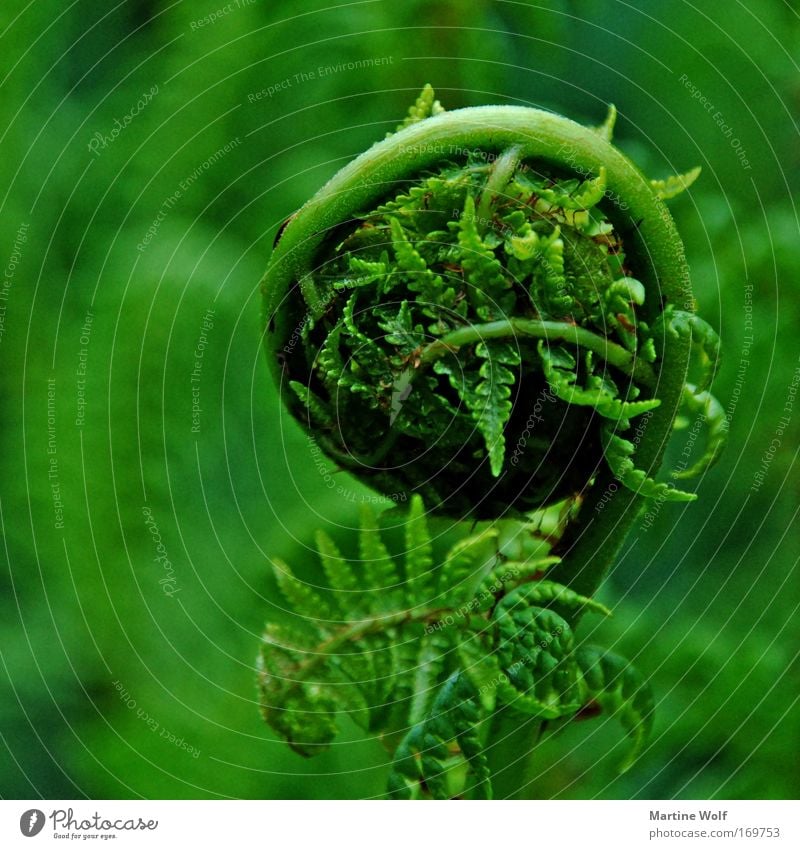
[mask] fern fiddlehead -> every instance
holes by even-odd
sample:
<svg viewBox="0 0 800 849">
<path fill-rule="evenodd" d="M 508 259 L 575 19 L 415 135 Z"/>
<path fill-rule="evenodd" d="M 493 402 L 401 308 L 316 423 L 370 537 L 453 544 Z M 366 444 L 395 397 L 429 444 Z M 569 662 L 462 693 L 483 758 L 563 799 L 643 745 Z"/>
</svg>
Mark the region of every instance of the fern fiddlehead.
<svg viewBox="0 0 800 849">
<path fill-rule="evenodd" d="M 343 557 L 323 534 L 317 542 L 329 589 L 321 594 L 302 583 L 285 564 L 276 564 L 277 584 L 304 624 L 298 631 L 269 625 L 261 654 L 262 705 L 267 722 L 299 752 L 310 755 L 333 740 L 336 711 L 345 711 L 386 743 L 394 758 L 389 790 L 393 796 L 488 797 L 492 783 L 485 750 L 491 743 L 491 717 L 499 707 L 542 721 L 564 720 L 596 709 L 617 714 L 640 750 L 653 712 L 646 682 L 616 655 L 575 644 L 574 630 L 583 611 L 608 612 L 591 598 L 645 498 L 689 501 L 695 497 L 655 478 L 668 436 L 689 414 L 708 424 L 707 450 L 676 478 L 702 472 L 718 457 L 727 431 L 709 389 L 720 345 L 710 327 L 695 315 L 683 247 L 662 200 L 683 191 L 699 173 L 649 182 L 611 143 L 614 111 L 601 128 L 585 128 L 559 116 L 523 107 L 482 107 L 445 112 L 427 86 L 399 129 L 342 170 L 292 218 L 280 236 L 264 281 L 267 353 L 288 408 L 337 463 L 378 490 L 409 500 L 405 560 L 401 565 L 383 545 L 375 516 L 365 511 L 356 564 Z M 424 512 L 480 523 L 475 532 L 436 558 L 427 530 Z"/>
</svg>

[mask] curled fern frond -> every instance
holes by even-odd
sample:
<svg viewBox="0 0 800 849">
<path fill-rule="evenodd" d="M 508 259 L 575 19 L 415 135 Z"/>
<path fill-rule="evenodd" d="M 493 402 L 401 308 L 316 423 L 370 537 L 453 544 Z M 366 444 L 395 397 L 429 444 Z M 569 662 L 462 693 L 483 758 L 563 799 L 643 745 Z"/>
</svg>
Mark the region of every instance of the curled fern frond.
<svg viewBox="0 0 800 849">
<path fill-rule="evenodd" d="M 684 390 L 683 402 L 680 413 L 676 421 L 676 430 L 686 429 L 691 421 L 703 425 L 706 432 L 705 447 L 702 454 L 689 466 L 681 459 L 681 469 L 673 472 L 672 477 L 678 479 L 685 479 L 699 476 L 713 466 L 718 460 L 727 444 L 729 432 L 729 423 L 724 409 L 718 400 L 707 391 L 700 391 L 692 384 L 686 383 Z"/>
<path fill-rule="evenodd" d="M 658 320 L 658 330 L 671 337 L 692 344 L 699 353 L 699 364 L 700 376 L 696 383 L 696 391 L 704 391 L 709 388 L 719 368 L 721 353 L 721 342 L 719 337 L 710 325 L 695 314 L 668 306 Z"/>
<path fill-rule="evenodd" d="M 639 442 L 613 443 L 609 457 L 598 420 L 609 419 L 619 434 L 632 419 L 671 401 L 654 419 L 653 430 L 669 429 L 677 411 L 672 399 L 681 393 L 663 379 L 670 351 L 683 358 L 693 344 L 703 353 L 698 391 L 707 390 L 719 351 L 713 331 L 695 315 L 672 305 L 687 299 L 652 289 L 685 278 L 677 240 L 660 199 L 690 184 L 697 172 L 650 184 L 609 144 L 615 109 L 600 130 L 584 130 L 558 117 L 515 107 L 444 113 L 427 85 L 399 131 L 364 155 L 329 186 L 290 222 L 278 244 L 267 279 L 268 302 L 280 306 L 272 316 L 270 345 L 281 346 L 281 332 L 315 300 L 314 320 L 281 368 L 292 386 L 291 409 L 314 428 L 339 423 L 323 446 L 348 469 L 385 493 L 422 494 L 435 512 L 488 518 L 510 508 L 522 515 L 592 487 L 595 468 L 602 462 L 641 498 L 665 493 L 635 474 Z M 554 398 L 531 439 L 528 410 L 543 391 Z M 488 117 L 505 129 L 498 133 L 480 128 Z M 534 142 L 525 122 L 540 126 L 541 140 Z M 295 278 L 301 284 L 278 300 Z M 653 458 L 644 457 L 640 466 L 653 467 Z M 395 464 L 394 455 L 415 459 Z"/>
<path fill-rule="evenodd" d="M 601 712 L 618 716 L 633 743 L 626 767 L 642 749 L 652 721 L 652 695 L 641 677 L 621 657 L 577 644 L 576 629 L 583 614 L 609 612 L 592 598 L 645 500 L 690 501 L 697 497 L 657 478 L 670 433 L 691 424 L 690 439 L 674 478 L 698 474 L 715 462 L 728 435 L 724 410 L 708 391 L 719 364 L 720 338 L 696 313 L 683 246 L 663 201 L 690 187 L 700 171 L 650 182 L 611 142 L 616 116 L 613 105 L 601 127 L 588 128 L 543 110 L 501 105 L 445 112 L 427 85 L 398 129 L 344 168 L 292 218 L 280 236 L 264 280 L 267 355 L 289 410 L 333 460 L 371 487 L 406 504 L 403 556 L 395 556 L 370 509 L 363 510 L 356 555 L 343 554 L 323 532 L 317 537 L 325 588 L 310 585 L 286 564 L 276 563 L 275 581 L 294 615 L 267 627 L 260 659 L 261 704 L 268 725 L 302 755 L 313 754 L 331 743 L 340 711 L 382 739 L 393 758 L 388 792 L 398 798 L 488 798 L 492 790 L 486 738 L 494 711 L 537 723 L 559 723 Z M 469 521 L 469 529 L 445 552 L 434 547 L 423 499 L 433 515 Z"/>
<path fill-rule="evenodd" d="M 646 472 L 636 467 L 633 458 L 635 451 L 633 443 L 621 437 L 611 429 L 607 427 L 604 431 L 605 445 L 605 455 L 617 480 L 627 488 L 648 498 L 679 502 L 687 502 L 696 500 L 696 494 L 679 490 L 670 483 L 666 482 L 658 482 L 648 476 Z"/>
<path fill-rule="evenodd" d="M 654 704 L 651 688 L 636 669 L 620 656 L 604 649 L 593 646 L 581 646 L 575 654 L 584 692 L 583 698 L 586 712 L 591 712 L 595 705 L 602 711 L 619 719 L 631 742 L 630 750 L 620 765 L 620 771 L 624 772 L 630 768 L 642 751 L 652 728 Z"/>
</svg>

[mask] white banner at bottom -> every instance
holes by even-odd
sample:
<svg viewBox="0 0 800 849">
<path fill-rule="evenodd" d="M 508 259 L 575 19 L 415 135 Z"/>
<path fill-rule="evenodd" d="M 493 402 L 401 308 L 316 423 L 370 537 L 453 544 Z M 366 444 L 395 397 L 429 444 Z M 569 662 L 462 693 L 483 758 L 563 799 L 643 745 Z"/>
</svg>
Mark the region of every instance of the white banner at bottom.
<svg viewBox="0 0 800 849">
<path fill-rule="evenodd" d="M 94 842 L 117 846 L 167 847 L 223 845 L 228 849 L 323 846 L 327 849 L 399 849 L 442 841 L 447 846 L 470 847 L 499 846 L 504 839 L 520 849 L 539 846 L 641 848 L 646 846 L 677 847 L 800 847 L 800 803 L 792 801 L 661 802 L 657 801 L 526 801 L 413 803 L 372 801 L 27 801 L 0 801 L 0 847 Z"/>
</svg>

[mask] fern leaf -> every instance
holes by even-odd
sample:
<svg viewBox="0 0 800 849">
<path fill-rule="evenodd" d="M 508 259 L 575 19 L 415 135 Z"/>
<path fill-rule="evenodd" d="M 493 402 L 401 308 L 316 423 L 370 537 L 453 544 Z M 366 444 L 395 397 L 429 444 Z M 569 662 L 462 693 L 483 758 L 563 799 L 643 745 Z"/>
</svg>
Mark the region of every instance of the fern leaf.
<svg viewBox="0 0 800 849">
<path fill-rule="evenodd" d="M 603 605 L 595 600 L 577 593 L 566 586 L 547 580 L 543 580 L 532 583 L 524 584 L 506 595 L 500 604 L 500 609 L 509 609 L 519 604 L 526 605 L 548 606 L 552 605 L 569 610 L 576 610 L 585 609 L 607 616 L 611 615 L 609 610 Z"/>
<path fill-rule="evenodd" d="M 565 191 L 561 188 L 555 189 L 540 188 L 538 192 L 540 200 L 553 207 L 564 210 L 588 210 L 595 206 L 605 195 L 607 178 L 605 166 L 600 166 L 596 177 L 585 180 L 574 191 Z"/>
<path fill-rule="evenodd" d="M 426 84 L 417 98 L 415 102 L 409 109 L 407 117 L 398 125 L 397 131 L 445 111 L 440 102 L 436 100 L 434 90 L 430 84 Z"/>
<path fill-rule="evenodd" d="M 475 595 L 478 610 L 485 611 L 491 608 L 500 594 L 509 592 L 518 585 L 532 579 L 540 580 L 542 575 L 551 567 L 560 562 L 561 558 L 554 556 L 532 556 L 524 561 L 500 561 L 482 581 Z"/>
<path fill-rule="evenodd" d="M 423 646 L 427 640 L 420 622 L 391 628 L 370 637 L 368 642 L 370 654 L 375 664 L 374 678 L 371 684 L 373 696 L 373 708 L 370 730 L 379 735 L 384 746 L 389 752 L 394 750 L 409 728 L 409 716 L 415 701 L 421 697 L 416 690 L 423 654 Z"/>
<path fill-rule="evenodd" d="M 343 317 L 344 325 L 348 335 L 347 340 L 353 354 L 353 359 L 363 366 L 374 380 L 378 375 L 390 375 L 390 367 L 385 354 L 370 335 L 363 332 L 357 324 L 360 316 L 356 316 L 357 293 L 353 292 L 349 298 L 343 309 Z"/>
<path fill-rule="evenodd" d="M 411 499 L 408 516 L 405 523 L 405 576 L 408 589 L 409 606 L 422 604 L 429 601 L 434 587 L 433 555 L 431 538 L 428 528 L 424 504 L 421 496 L 415 494 Z"/>
<path fill-rule="evenodd" d="M 491 790 L 487 760 L 481 744 L 478 731 L 480 716 L 474 688 L 470 681 L 458 673 L 454 673 L 442 687 L 425 719 L 411 729 L 396 750 L 389 779 L 389 793 L 394 798 L 411 798 L 426 793 L 437 799 L 447 799 L 462 794 L 466 788 L 473 798 L 490 798 Z M 466 764 L 468 772 L 464 777 L 455 767 Z"/>
<path fill-rule="evenodd" d="M 444 606 L 455 607 L 472 598 L 475 586 L 480 583 L 486 571 L 486 567 L 492 563 L 496 553 L 494 542 L 497 537 L 497 530 L 492 527 L 477 534 L 457 542 L 446 555 L 439 577 L 439 593 Z"/>
<path fill-rule="evenodd" d="M 382 540 L 375 512 L 369 504 L 362 504 L 360 513 L 361 519 L 359 538 L 359 556 L 363 564 L 366 585 L 373 595 L 372 609 L 385 610 L 392 607 L 396 600 L 400 577 L 395 563 Z"/>
<path fill-rule="evenodd" d="M 477 692 L 478 697 L 485 710 L 489 713 L 494 711 L 496 700 L 498 683 L 502 677 L 498 658 L 493 652 L 493 647 L 491 643 L 492 636 L 489 626 L 485 626 L 481 631 L 470 630 L 460 636 L 457 649 L 462 672 L 471 680 Z"/>
<path fill-rule="evenodd" d="M 677 338 L 688 339 L 701 351 L 701 378 L 696 382 L 698 391 L 703 391 L 709 388 L 719 367 L 721 352 L 721 340 L 711 326 L 694 313 L 674 309 L 668 306 L 665 310 L 659 322 L 660 328 Z"/>
<path fill-rule="evenodd" d="M 478 315 L 486 320 L 499 317 L 511 307 L 505 299 L 511 284 L 506 278 L 502 263 L 481 237 L 477 225 L 475 203 L 472 195 L 467 194 L 463 212 L 458 224 L 458 242 L 461 248 L 461 265 L 465 272 L 469 289 L 468 294 L 471 301 L 475 304 Z"/>
<path fill-rule="evenodd" d="M 312 679 L 307 680 L 303 671 L 308 659 L 314 656 L 314 644 L 311 638 L 285 626 L 272 623 L 266 629 L 259 658 L 259 681 L 261 710 L 266 722 L 299 754 L 309 757 L 324 751 L 334 738 L 337 730 L 336 715 L 339 711 L 349 711 L 355 714 L 363 713 L 364 703 L 357 689 L 342 682 L 331 667 L 314 668 Z"/>
<path fill-rule="evenodd" d="M 590 209 L 602 200 L 606 190 L 607 180 L 607 176 L 605 167 L 601 165 L 598 170 L 597 176 L 586 180 L 572 196 L 572 201 L 577 209 L 586 210 Z"/>
<path fill-rule="evenodd" d="M 630 313 L 633 317 L 632 305 L 642 306 L 645 301 L 645 288 L 643 284 L 634 278 L 625 276 L 616 280 L 607 288 L 604 294 L 607 309 L 614 312 L 623 312 Z"/>
<path fill-rule="evenodd" d="M 574 300 L 568 291 L 564 263 L 564 243 L 560 236 L 560 228 L 556 227 L 550 235 L 540 240 L 539 253 L 539 260 L 543 273 L 543 282 L 539 291 L 533 294 L 535 303 L 541 303 L 545 311 L 555 317 L 559 317 L 566 314 L 573 308 Z"/>
<path fill-rule="evenodd" d="M 356 640 L 349 640 L 337 647 L 336 655 L 330 659 L 330 663 L 340 669 L 350 682 L 356 685 L 364 700 L 367 709 L 366 720 L 363 725 L 373 731 L 381 729 L 385 720 L 387 703 L 394 703 L 397 697 L 395 693 L 407 676 L 403 677 L 403 670 L 398 663 L 395 636 L 390 627 L 385 630 L 362 634 Z"/>
<path fill-rule="evenodd" d="M 399 268 L 412 274 L 421 274 L 428 271 L 427 263 L 419 253 L 409 239 L 399 219 L 391 218 L 390 225 L 393 247 Z"/>
<path fill-rule="evenodd" d="M 334 396 L 337 388 L 343 375 L 347 374 L 341 354 L 340 341 L 343 325 L 337 324 L 328 334 L 317 356 L 316 367 L 321 379 L 329 393 Z"/>
<path fill-rule="evenodd" d="M 498 607 L 495 614 L 499 637 L 496 653 L 502 673 L 497 679 L 496 688 L 497 698 L 520 713 L 545 719 L 552 719 L 573 714 L 580 706 L 577 688 L 577 667 L 572 655 L 574 639 L 569 624 L 555 610 L 518 603 L 514 605 L 503 601 Z"/>
<path fill-rule="evenodd" d="M 493 476 L 499 477 L 502 471 L 505 455 L 505 441 L 504 430 L 512 411 L 511 390 L 517 376 L 506 366 L 518 366 L 520 362 L 519 353 L 511 343 L 495 342 L 484 342 L 477 344 L 475 352 L 477 356 L 483 359 L 479 372 L 481 379 L 475 389 L 474 395 L 467 395 L 464 399 L 469 407 L 486 444 Z"/>
<path fill-rule="evenodd" d="M 418 724 L 426 715 L 434 698 L 447 658 L 447 652 L 451 648 L 450 641 L 436 632 L 422 636 L 419 645 L 419 649 L 413 674 L 413 685 L 410 690 L 412 694 L 408 716 L 408 723 L 412 726 Z"/>
<path fill-rule="evenodd" d="M 390 272 L 388 255 L 384 252 L 380 261 L 370 261 L 359 257 L 349 256 L 348 261 L 348 266 L 353 275 L 336 280 L 333 284 L 333 288 L 337 291 L 360 288 L 383 282 Z"/>
<path fill-rule="evenodd" d="M 573 356 L 563 347 L 548 348 L 544 340 L 540 340 L 538 347 L 544 375 L 553 393 L 559 398 L 569 404 L 593 407 L 602 416 L 616 422 L 634 417 L 654 409 L 660 405 L 660 399 L 636 401 L 625 401 L 617 396 L 617 389 L 609 378 L 589 378 L 590 385 L 585 388 L 576 385 L 577 377 L 577 365 Z"/>
<path fill-rule="evenodd" d="M 390 224 L 392 243 L 399 268 L 407 273 L 408 277 L 407 287 L 413 292 L 420 293 L 419 301 L 428 306 L 441 304 L 447 306 L 454 302 L 456 295 L 455 290 L 451 287 L 446 287 L 441 277 L 430 270 L 426 261 L 409 239 L 398 218 L 392 218 Z"/>
<path fill-rule="evenodd" d="M 315 536 L 316 544 L 324 572 L 333 595 L 341 612 L 345 615 L 348 611 L 357 612 L 362 608 L 361 599 L 362 590 L 351 564 L 341 554 L 332 539 L 323 530 L 318 530 Z"/>
<path fill-rule="evenodd" d="M 696 500 L 696 494 L 682 491 L 667 483 L 657 482 L 651 478 L 642 470 L 636 468 L 632 458 L 635 448 L 631 442 L 614 434 L 613 430 L 604 427 L 604 456 L 606 461 L 617 480 L 628 489 L 644 497 L 675 502 L 688 502 Z"/>
<path fill-rule="evenodd" d="M 520 282 L 530 275 L 531 280 L 529 288 L 531 299 L 541 314 L 558 317 L 568 314 L 574 305 L 574 299 L 570 293 L 565 274 L 564 255 L 564 244 L 559 226 L 555 227 L 549 235 L 545 236 L 532 229 L 529 222 L 525 222 L 521 232 L 509 239 L 505 248 L 518 265 L 512 267 Z"/>
<path fill-rule="evenodd" d="M 288 384 L 306 408 L 313 422 L 318 425 L 329 427 L 333 425 L 334 420 L 328 405 L 323 401 L 305 385 L 293 380 Z"/>
<path fill-rule="evenodd" d="M 327 601 L 321 596 L 308 584 L 296 577 L 289 566 L 280 559 L 275 558 L 273 562 L 273 570 L 279 589 L 291 607 L 296 613 L 313 621 L 324 620 L 330 621 L 335 618 Z"/>
<path fill-rule="evenodd" d="M 407 356 L 424 343 L 425 335 L 420 328 L 414 325 L 410 304 L 408 300 L 403 300 L 397 312 L 381 317 L 378 322 L 381 329 L 386 333 L 385 341 L 396 347 L 402 355 Z"/>
<path fill-rule="evenodd" d="M 657 180 L 650 180 L 650 184 L 660 199 L 665 200 L 671 199 L 685 191 L 694 183 L 701 173 L 701 168 L 698 166 L 682 174 L 678 175 L 673 175 L 665 179 Z"/>
<path fill-rule="evenodd" d="M 729 434 L 729 423 L 724 409 L 718 400 L 707 391 L 698 391 L 694 385 L 687 383 L 684 388 L 682 410 L 696 417 L 701 417 L 707 431 L 706 444 L 703 454 L 689 467 L 673 473 L 672 477 L 676 479 L 686 479 L 701 475 L 716 463 L 727 443 Z"/>
</svg>

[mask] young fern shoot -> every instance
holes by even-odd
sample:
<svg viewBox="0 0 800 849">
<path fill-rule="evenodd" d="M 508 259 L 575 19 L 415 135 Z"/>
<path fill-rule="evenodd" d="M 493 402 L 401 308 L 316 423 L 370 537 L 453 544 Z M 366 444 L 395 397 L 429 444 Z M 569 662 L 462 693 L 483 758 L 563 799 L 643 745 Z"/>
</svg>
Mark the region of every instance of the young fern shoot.
<svg viewBox="0 0 800 849">
<path fill-rule="evenodd" d="M 717 367 L 720 340 L 695 313 L 683 248 L 664 202 L 689 187 L 700 171 L 650 182 L 611 144 L 615 109 L 600 128 L 585 128 L 559 116 L 523 107 L 482 107 L 445 112 L 427 85 L 398 130 L 339 172 L 283 229 L 264 280 L 267 353 L 287 407 L 335 462 L 383 494 L 408 504 L 405 558 L 392 557 L 380 535 L 378 516 L 365 509 L 356 560 L 346 558 L 322 532 L 317 539 L 326 589 L 314 590 L 282 563 L 274 564 L 279 588 L 300 622 L 268 624 L 260 657 L 262 706 L 266 721 L 297 751 L 309 756 L 329 745 L 336 732 L 336 712 L 347 712 L 370 733 L 380 736 L 393 758 L 388 790 L 391 797 L 490 798 L 492 718 L 501 710 L 556 727 L 571 718 L 602 712 L 618 716 L 631 740 L 627 768 L 644 745 L 652 719 L 652 699 L 646 681 L 618 655 L 575 642 L 575 629 L 583 612 L 608 614 L 592 597 L 645 500 L 691 501 L 695 495 L 656 478 L 669 432 L 696 417 L 707 423 L 707 445 L 701 457 L 672 478 L 700 475 L 718 458 L 727 434 L 724 415 L 708 389 Z M 464 537 L 444 553 L 434 551 L 426 515 L 464 522 Z"/>
</svg>

